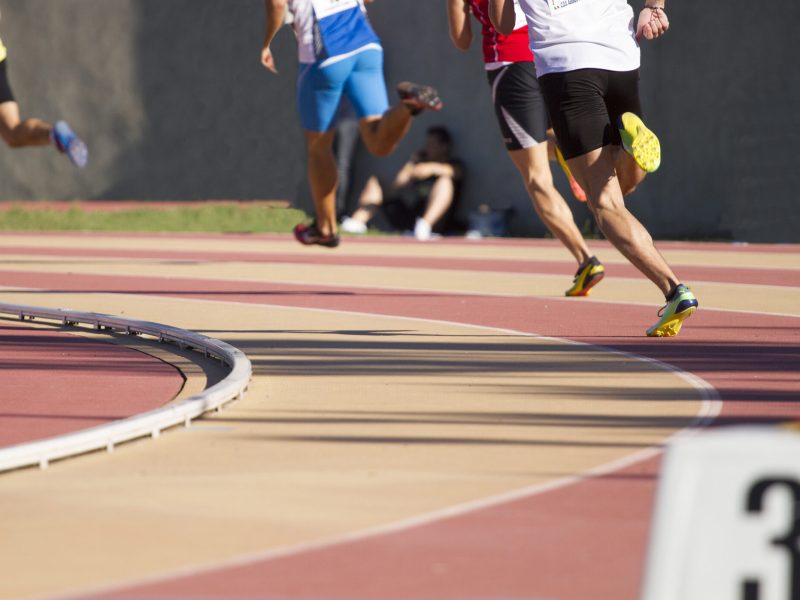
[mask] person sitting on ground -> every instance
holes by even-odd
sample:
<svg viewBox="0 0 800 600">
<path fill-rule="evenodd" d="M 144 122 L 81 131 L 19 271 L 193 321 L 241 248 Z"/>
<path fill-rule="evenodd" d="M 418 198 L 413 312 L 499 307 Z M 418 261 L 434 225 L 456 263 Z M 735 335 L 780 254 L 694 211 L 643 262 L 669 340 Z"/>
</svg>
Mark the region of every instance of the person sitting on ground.
<svg viewBox="0 0 800 600">
<path fill-rule="evenodd" d="M 379 209 L 395 231 L 412 231 L 417 240 L 429 240 L 436 234 L 444 233 L 452 226 L 458 194 L 464 171 L 461 161 L 452 157 L 452 138 L 448 130 L 440 125 L 428 128 L 424 148 L 413 155 L 397 174 L 391 187 L 386 194 L 377 177 L 370 177 L 359 199 L 359 206 L 352 216 L 344 219 L 341 225 L 342 230 L 349 233 L 366 233 L 368 225 Z"/>
</svg>

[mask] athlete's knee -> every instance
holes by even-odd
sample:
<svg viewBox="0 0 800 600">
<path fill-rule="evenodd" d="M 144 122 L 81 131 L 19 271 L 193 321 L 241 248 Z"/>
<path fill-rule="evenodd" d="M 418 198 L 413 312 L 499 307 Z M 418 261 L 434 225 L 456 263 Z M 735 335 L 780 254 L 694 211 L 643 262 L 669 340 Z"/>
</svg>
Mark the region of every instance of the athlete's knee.
<svg viewBox="0 0 800 600">
<path fill-rule="evenodd" d="M 455 183 L 453 177 L 446 175 L 441 175 L 436 178 L 433 184 L 433 189 L 440 192 L 445 193 L 454 193 Z"/>
<path fill-rule="evenodd" d="M 9 129 L 3 128 L 0 134 L 7 145 L 12 149 L 21 148 L 26 145 L 25 140 L 20 127 L 17 127 L 13 129 Z"/>
<path fill-rule="evenodd" d="M 625 197 L 635 191 L 640 183 L 645 179 L 647 173 L 637 165 L 629 155 L 625 154 L 619 161 L 618 159 L 616 169 L 621 190 Z"/>
<path fill-rule="evenodd" d="M 359 198 L 359 206 L 365 206 L 381 205 L 383 201 L 383 189 L 380 182 L 376 176 L 371 176 L 368 180 L 364 187 Z"/>
<path fill-rule="evenodd" d="M 646 173 L 642 170 L 641 175 L 637 174 L 634 176 L 620 178 L 620 184 L 621 190 L 624 196 L 628 196 L 636 190 L 638 186 L 646 177 Z"/>
<path fill-rule="evenodd" d="M 382 158 L 388 157 L 394 151 L 396 144 L 389 141 L 378 138 L 369 138 L 364 140 L 369 153 L 375 156 Z"/>
</svg>

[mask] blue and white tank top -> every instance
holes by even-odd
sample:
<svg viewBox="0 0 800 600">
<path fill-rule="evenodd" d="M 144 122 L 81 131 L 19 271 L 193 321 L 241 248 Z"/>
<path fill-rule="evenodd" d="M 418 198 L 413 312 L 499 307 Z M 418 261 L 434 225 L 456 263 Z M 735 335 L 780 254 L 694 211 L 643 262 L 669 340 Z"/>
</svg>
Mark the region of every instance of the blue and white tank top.
<svg viewBox="0 0 800 600">
<path fill-rule="evenodd" d="M 299 47 L 299 62 L 304 63 L 313 63 L 323 61 L 329 64 L 337 60 L 370 48 L 380 49 L 380 40 L 373 30 L 367 18 L 363 0 L 288 0 L 288 6 Z"/>
</svg>

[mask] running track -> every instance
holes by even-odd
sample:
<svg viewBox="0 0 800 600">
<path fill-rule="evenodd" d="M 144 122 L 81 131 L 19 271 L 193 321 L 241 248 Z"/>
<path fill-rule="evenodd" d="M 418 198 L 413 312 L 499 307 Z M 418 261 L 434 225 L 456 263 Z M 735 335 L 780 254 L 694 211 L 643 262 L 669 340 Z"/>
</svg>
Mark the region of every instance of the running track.
<svg viewBox="0 0 800 600">
<path fill-rule="evenodd" d="M 800 321 L 798 247 L 666 244 L 661 247 L 680 275 L 697 290 L 702 307 L 676 340 L 650 340 L 640 334 L 653 321 L 657 294 L 603 243 L 592 244 L 607 263 L 609 276 L 591 300 L 565 300 L 556 294 L 567 285 L 573 268 L 557 245 L 547 242 L 511 242 L 414 244 L 404 240 L 349 240 L 337 253 L 296 248 L 285 238 L 273 236 L 11 236 L 3 239 L 0 269 L 7 302 L 33 295 L 41 302 L 84 299 L 98 311 L 114 304 L 108 298 L 146 298 L 149 311 L 162 299 L 206 312 L 211 326 L 211 304 L 337 311 L 387 318 L 399 317 L 475 325 L 501 332 L 530 333 L 595 345 L 665 362 L 708 381 L 724 401 L 717 425 L 800 419 Z M 98 587 L 103 598 L 439 598 L 636 599 L 659 461 L 656 455 L 596 477 L 407 528 L 329 545 L 275 546 L 231 556 L 223 567 L 184 565 L 184 577 L 165 577 L 155 569 L 128 578 L 130 585 L 98 577 L 92 585 L 40 588 L 39 593 Z M 678 417 L 609 414 L 619 437 L 614 443 L 624 447 L 630 428 L 680 428 Z M 639 392 L 661 407 L 687 400 L 687 391 L 678 387 L 645 389 Z M 580 380 L 601 383 L 613 376 L 588 364 Z M 13 483 L 24 487 L 34 475 L 24 472 Z M 379 329 L 375 351 L 386 349 Z M 617 393 L 623 400 L 631 390 L 620 387 Z M 396 442 L 414 445 L 411 437 Z M 631 443 L 629 454 L 642 448 Z"/>
</svg>

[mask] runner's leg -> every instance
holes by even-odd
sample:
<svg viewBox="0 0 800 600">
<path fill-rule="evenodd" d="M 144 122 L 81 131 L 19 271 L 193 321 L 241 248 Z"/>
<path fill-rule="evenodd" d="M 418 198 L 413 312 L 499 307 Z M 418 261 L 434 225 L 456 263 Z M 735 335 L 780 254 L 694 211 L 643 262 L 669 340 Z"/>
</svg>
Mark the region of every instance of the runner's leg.
<svg viewBox="0 0 800 600">
<path fill-rule="evenodd" d="M 548 143 L 548 120 L 546 108 L 535 72 L 534 63 L 515 63 L 487 73 L 497 120 L 510 157 L 520 173 L 534 207 L 542 222 L 553 235 L 562 242 L 580 265 L 586 262 L 591 256 L 588 246 L 574 222 L 573 216 L 566 202 L 554 186 L 547 153 L 555 146 Z"/>
<path fill-rule="evenodd" d="M 554 186 L 547 154 L 549 144 L 543 143 L 530 148 L 509 151 L 509 155 L 520 173 L 537 214 L 549 231 L 560 240 L 580 265 L 589 259 L 592 255 L 582 235 L 575 224 L 572 213 L 565 200 Z"/>
<path fill-rule="evenodd" d="M 371 49 L 357 55 L 354 69 L 346 84 L 345 91 L 360 120 L 360 130 L 362 138 L 369 152 L 378 156 L 387 156 L 393 152 L 410 128 L 414 109 L 406 102 L 401 102 L 390 108 L 383 70 L 383 51 Z"/>
<path fill-rule="evenodd" d="M 626 208 L 615 166 L 615 147 L 607 145 L 582 155 L 567 160 L 571 170 L 587 194 L 589 206 L 601 230 L 608 240 L 638 269 L 660 289 L 665 296 L 678 284 L 679 280 L 654 245 L 652 238 L 646 229 Z"/>
<path fill-rule="evenodd" d="M 374 155 L 382 157 L 390 155 L 410 129 L 412 118 L 411 113 L 402 103 L 389 109 L 381 116 L 374 116 L 362 118 L 359 123 L 361 136 L 369 152 Z"/>
<path fill-rule="evenodd" d="M 308 178 L 315 208 L 317 228 L 321 235 L 325 237 L 335 234 L 337 230 L 336 208 L 337 170 L 333 148 L 333 140 L 336 132 L 332 130 L 327 132 L 305 131 L 308 156 Z"/>
<path fill-rule="evenodd" d="M 0 103 L 0 136 L 11 148 L 18 148 L 32 146 L 43 146 L 49 144 L 52 128 L 47 122 L 32 118 L 21 121 L 19 107 L 15 101 Z"/>
</svg>

